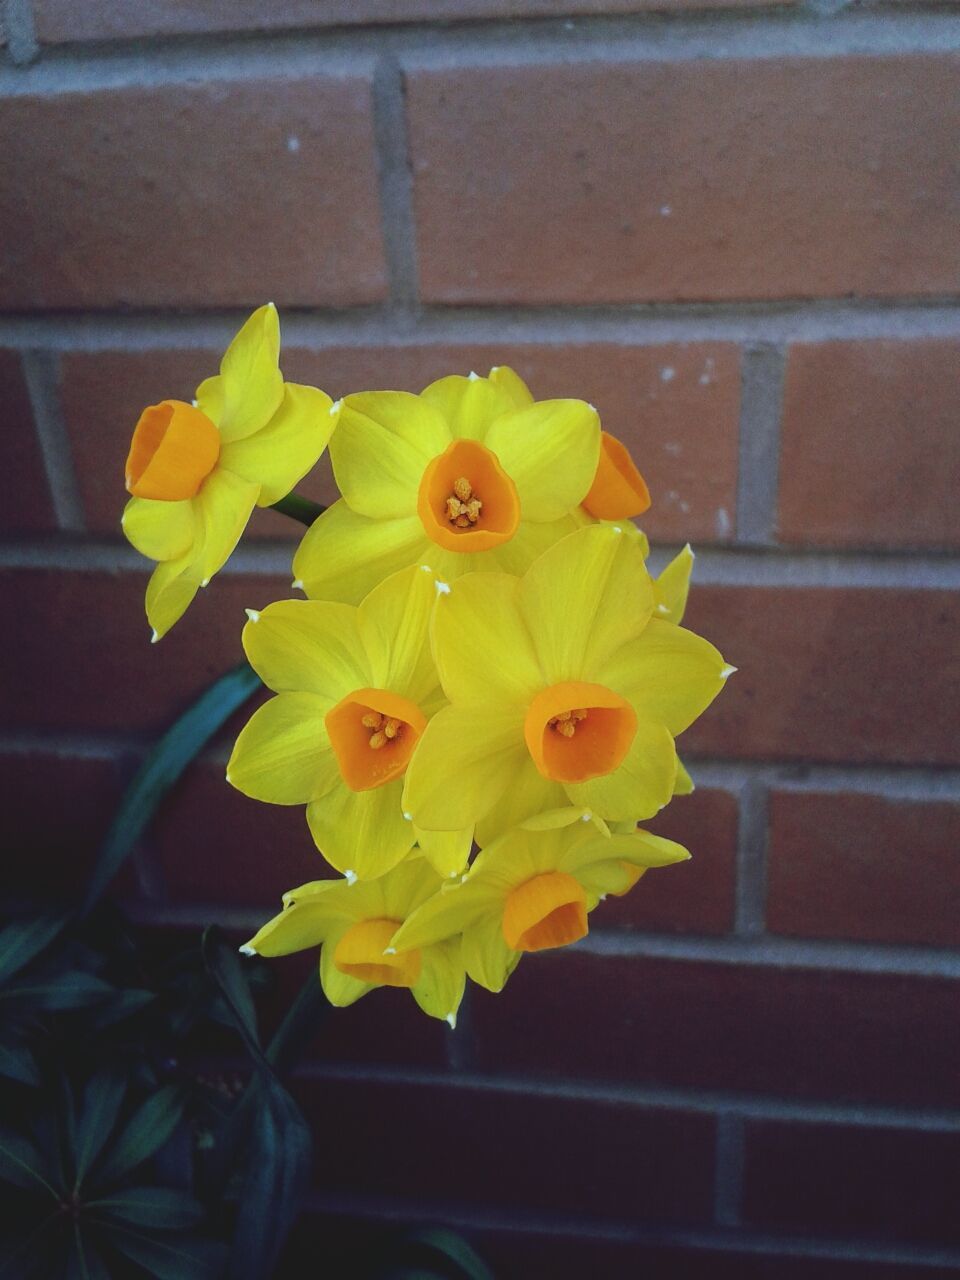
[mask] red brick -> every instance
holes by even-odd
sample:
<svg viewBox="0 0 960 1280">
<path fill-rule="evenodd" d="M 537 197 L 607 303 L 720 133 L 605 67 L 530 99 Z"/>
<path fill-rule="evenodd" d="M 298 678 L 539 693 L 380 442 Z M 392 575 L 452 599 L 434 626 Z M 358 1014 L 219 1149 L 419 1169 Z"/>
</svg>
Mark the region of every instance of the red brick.
<svg viewBox="0 0 960 1280">
<path fill-rule="evenodd" d="M 811 1234 L 873 1236 L 895 1241 L 960 1244 L 960 1224 L 956 1211 L 956 1187 L 960 1182 L 960 1135 L 956 1132 L 923 1132 L 904 1129 L 874 1129 L 832 1124 L 793 1124 L 753 1120 L 746 1125 L 744 1200 L 744 1221 L 752 1225 Z"/>
<path fill-rule="evenodd" d="M 569 1077 L 604 1077 L 644 1084 L 908 1104 L 956 1106 L 960 1100 L 960 1080 L 956 1068 L 960 1037 L 955 1011 L 960 984 L 946 979 L 838 972 L 654 958 L 623 958 L 568 951 L 525 958 L 500 996 L 478 991 L 472 1012 L 482 1068 Z"/>
<path fill-rule="evenodd" d="M 709 541 L 729 534 L 735 509 L 739 402 L 739 354 L 732 344 L 704 343 L 650 346 L 509 344 L 429 345 L 330 348 L 321 351 L 285 348 L 282 367 L 290 378 L 320 386 L 335 398 L 360 389 L 389 388 L 418 391 L 436 378 L 452 372 L 485 371 L 508 360 L 529 383 L 538 397 L 575 396 L 597 404 L 607 428 L 630 445 L 651 487 L 655 503 L 641 523 L 654 539 Z M 121 474 L 131 431 L 143 406 L 170 395 L 188 399 L 199 381 L 218 365 L 218 352 L 165 351 L 133 353 L 69 353 L 62 360 L 62 396 L 89 527 L 97 532 L 116 533 L 124 496 Z M 297 489 L 327 505 L 338 495 L 325 457 L 314 474 Z M 291 537 L 291 522 L 268 511 L 256 515 L 250 534 Z"/>
<path fill-rule="evenodd" d="M 767 925 L 772 932 L 793 935 L 952 947 L 960 946 L 960 880 L 957 873 L 957 853 L 960 848 L 960 805 L 898 800 L 877 795 L 777 792 L 770 795 Z"/>
<path fill-rule="evenodd" d="M 19 354 L 13 350 L 0 349 L 0 438 L 2 445 L 0 456 L 0 527 L 4 533 L 44 532 L 56 528 L 56 520 L 38 441 L 35 433 L 33 416 Z"/>
<path fill-rule="evenodd" d="M 219 575 L 205 592 L 200 592 L 186 615 L 160 643 L 152 646 L 142 607 L 147 574 L 38 570 L 4 570 L 0 578 L 9 616 L 0 641 L 0 664 L 6 676 L 5 710 L 7 728 L 143 731 L 147 735 L 158 735 L 220 675 L 242 660 L 241 634 L 245 607 L 258 608 L 290 594 L 288 579 Z"/>
<path fill-rule="evenodd" d="M 310 1121 L 337 1154 L 336 1161 L 318 1161 L 315 1174 L 320 1186 L 341 1194 L 399 1195 L 417 1204 L 432 1200 L 449 1201 L 452 1195 L 473 1205 L 491 1205 L 615 1220 L 705 1221 L 711 1215 L 714 1154 L 714 1119 L 706 1115 L 613 1102 L 563 1098 L 450 1085 L 322 1080 L 295 1080 L 293 1088 Z M 657 1174 L 649 1179 L 624 1176 L 642 1150 L 645 1165 Z M 394 1160 L 383 1158 L 385 1149 L 403 1153 L 401 1176 Z"/>
<path fill-rule="evenodd" d="M 89 0 L 79 8 L 72 0 L 34 0 L 38 38 L 44 43 L 131 38 L 219 31 L 274 30 L 371 23 L 390 23 L 487 18 L 631 13 L 646 10 L 705 9 L 756 6 L 769 0 L 564 0 L 559 6 L 556 0 L 325 0 L 321 7 L 313 0 L 279 0 L 268 8 L 258 0 L 236 0 L 227 8 L 218 0 L 141 0 L 133 7 L 128 0 Z M 773 0 L 780 5 L 793 0 Z"/>
<path fill-rule="evenodd" d="M 413 69 L 408 89 L 422 293 L 429 302 L 581 303 L 943 294 L 960 284 L 960 241 L 950 192 L 949 161 L 960 122 L 957 61 L 951 56 L 918 56 L 605 63 L 599 53 L 591 62 Z"/>
<path fill-rule="evenodd" d="M 780 463 L 779 532 L 782 541 L 800 545 L 934 548 L 960 545 L 960 504 L 957 500 L 956 478 L 960 471 L 960 439 L 956 427 L 960 406 L 960 342 L 953 340 L 877 340 L 792 346 L 787 363 Z"/>
<path fill-rule="evenodd" d="M 960 759 L 955 710 L 960 663 L 956 640 L 960 611 L 957 593 L 933 590 L 697 587 L 695 580 L 685 625 L 709 638 L 739 670 L 712 706 L 679 741 L 680 754 L 803 761 L 956 764 Z"/>
<path fill-rule="evenodd" d="M 95 862 L 97 851 L 120 801 L 124 782 L 129 778 L 131 760 L 123 770 L 119 762 L 107 756 L 77 756 L 38 746 L 16 752 L 5 752 L 0 760 L 1 803 L 4 819 L 3 885 L 6 891 L 48 895 L 54 899 L 74 899 L 85 888 Z M 114 892 L 129 896 L 137 893 L 137 881 L 129 861 L 114 884 Z"/>
<path fill-rule="evenodd" d="M 204 762 L 192 767 L 166 800 L 151 833 L 151 845 L 161 870 L 166 891 L 173 901 L 262 907 L 265 918 L 279 911 L 283 892 L 306 882 L 334 875 L 317 851 L 306 824 L 304 807 L 271 805 L 249 799 L 226 782 L 223 766 Z"/>
<path fill-rule="evenodd" d="M 592 919 L 592 928 L 621 928 L 682 933 L 725 934 L 733 928 L 738 808 L 736 797 L 723 791 L 698 789 L 689 797 L 679 798 L 655 819 L 643 826 L 685 845 L 692 853 L 692 861 L 649 872 L 634 890 L 622 898 L 609 897 Z"/>
<path fill-rule="evenodd" d="M 273 298 L 278 304 L 341 305 L 371 302 L 385 295 L 369 81 L 359 76 L 322 77 L 124 88 L 46 97 L 16 97 L 6 102 L 0 125 L 5 182 L 0 189 L 0 222 L 8 229 L 0 256 L 0 290 L 9 309 L 133 306 L 247 306 Z"/>
</svg>

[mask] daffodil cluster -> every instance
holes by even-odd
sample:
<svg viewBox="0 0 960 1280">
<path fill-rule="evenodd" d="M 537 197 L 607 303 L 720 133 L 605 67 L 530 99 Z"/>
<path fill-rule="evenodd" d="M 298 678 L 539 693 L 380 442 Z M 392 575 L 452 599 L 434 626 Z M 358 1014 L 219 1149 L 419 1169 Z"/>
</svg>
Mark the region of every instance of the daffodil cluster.
<svg viewBox="0 0 960 1280">
<path fill-rule="evenodd" d="M 442 378 L 417 395 L 394 391 L 363 392 L 333 404 L 323 391 L 282 382 L 276 310 L 267 306 L 252 315 L 192 404 L 170 400 L 144 411 L 126 463 L 130 503 L 123 526 L 133 544 L 159 562 L 147 591 L 147 613 L 156 637 L 164 633 L 231 554 L 254 505 L 276 504 L 314 464 L 327 444 L 341 497 L 308 528 L 293 559 L 294 588 L 306 595 L 249 611 L 242 642 L 249 662 L 272 693 L 239 735 L 228 765 L 227 781 L 247 795 L 269 803 L 302 806 L 315 846 L 341 878 L 319 880 L 283 895 L 283 909 L 244 948 L 268 957 L 319 946 L 321 983 L 330 1002 L 347 1006 L 375 986 L 407 987 L 423 1011 L 454 1024 L 466 978 L 499 992 L 524 953 L 564 946 L 586 935 L 589 915 L 608 894 L 626 894 L 646 870 L 688 858 L 682 846 L 637 827 L 693 784 L 678 758 L 674 740 L 707 708 L 733 670 L 710 643 L 681 626 L 694 556 L 688 547 L 655 579 L 648 571 L 646 538 L 630 521 L 651 505 L 647 487 L 623 444 L 602 431 L 597 410 L 581 400 L 537 400 L 511 369 Z"/>
</svg>

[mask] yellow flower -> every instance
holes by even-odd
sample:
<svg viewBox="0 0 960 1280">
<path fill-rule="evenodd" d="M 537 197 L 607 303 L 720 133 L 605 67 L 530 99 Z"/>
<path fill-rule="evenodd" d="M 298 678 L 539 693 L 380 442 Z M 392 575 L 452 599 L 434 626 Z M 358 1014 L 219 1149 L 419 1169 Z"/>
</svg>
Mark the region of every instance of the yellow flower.
<svg viewBox="0 0 960 1280">
<path fill-rule="evenodd" d="M 276 308 L 270 303 L 253 313 L 227 348 L 218 375 L 205 380 L 198 389 L 194 405 L 170 399 L 145 409 L 136 427 L 126 465 L 126 485 L 132 496 L 122 518 L 123 533 L 139 552 L 159 562 L 146 591 L 146 612 L 156 641 L 183 615 L 196 593 L 223 566 L 239 540 L 255 505 L 267 506 L 280 500 L 313 467 L 327 444 L 336 421 L 329 397 L 315 388 L 284 382 L 278 366 L 280 335 Z"/>
<path fill-rule="evenodd" d="M 242 640 L 251 665 L 276 696 L 257 710 L 239 736 L 227 769 L 227 781 L 252 798 L 284 805 L 306 804 L 309 829 L 328 862 L 350 878 L 370 879 L 384 874 L 407 854 L 417 840 L 440 874 L 456 875 L 465 867 L 472 841 L 472 828 L 422 833 L 401 809 L 403 774 L 430 716 L 443 702 L 429 648 L 428 625 L 436 596 L 433 573 L 425 567 L 413 566 L 381 582 L 358 607 L 330 602 L 290 600 L 273 604 L 258 614 L 251 611 Z"/>
<path fill-rule="evenodd" d="M 609 524 L 580 528 L 544 553 L 520 580 L 504 574 L 473 573 L 459 580 L 439 599 L 433 625 L 434 652 L 441 682 L 450 703 L 428 724 L 407 774 L 403 805 L 422 829 L 443 829 L 476 823 L 480 845 L 535 814 L 573 804 L 614 822 L 651 817 L 671 799 L 678 770 L 674 741 L 711 702 L 732 670 L 710 643 L 677 625 L 653 618 L 655 593 L 637 542 Z"/>
<path fill-rule="evenodd" d="M 241 951 L 273 958 L 320 945 L 320 979 L 326 997 L 333 1006 L 348 1006 L 377 986 L 408 988 L 421 1009 L 428 1015 L 445 1020 L 453 1027 L 466 983 L 459 938 L 447 939 L 405 952 L 402 956 L 388 950 L 393 934 L 419 906 L 437 893 L 442 880 L 422 858 L 414 857 L 373 882 L 351 884 L 344 880 L 312 882 L 283 895 L 284 910 L 266 924 Z"/>
<path fill-rule="evenodd" d="M 601 436 L 601 449 L 596 473 L 591 487 L 582 504 L 590 515 L 601 520 L 625 520 L 644 513 L 652 503 L 646 482 L 634 463 L 627 448 L 619 439 L 604 431 Z"/>
<path fill-rule="evenodd" d="M 429 563 L 447 582 L 478 568 L 522 572 L 543 550 L 576 526 L 575 514 L 594 481 L 600 448 L 599 420 L 595 408 L 579 400 L 534 401 L 521 380 L 509 369 L 496 369 L 488 377 L 447 377 L 430 385 L 419 395 L 388 391 L 351 395 L 343 403 L 337 433 L 331 443 L 331 461 L 342 496 L 307 532 L 293 562 L 296 581 L 311 597 L 355 602 L 382 576 L 413 563 Z"/>
<path fill-rule="evenodd" d="M 691 547 L 688 543 L 661 572 L 654 582 L 654 594 L 656 602 L 656 616 L 666 621 L 679 625 L 682 621 L 687 602 L 691 575 L 695 557 Z"/>
<path fill-rule="evenodd" d="M 469 978 L 493 992 L 499 992 L 524 953 L 569 945 L 588 933 L 588 914 L 607 893 L 624 893 L 643 870 L 685 860 L 690 856 L 681 845 L 641 830 L 623 834 L 602 834 L 590 820 L 591 815 L 569 810 L 548 820 L 561 824 L 548 829 L 536 822 L 513 829 L 481 851 L 462 883 L 442 889 L 412 914 L 390 943 L 399 957 L 462 934 L 463 960 Z"/>
</svg>

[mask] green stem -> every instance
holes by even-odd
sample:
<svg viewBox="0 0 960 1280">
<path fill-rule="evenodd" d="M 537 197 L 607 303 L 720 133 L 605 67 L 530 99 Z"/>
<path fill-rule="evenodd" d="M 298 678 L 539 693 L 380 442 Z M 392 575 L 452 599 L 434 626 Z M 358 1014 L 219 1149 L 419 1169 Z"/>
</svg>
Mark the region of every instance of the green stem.
<svg viewBox="0 0 960 1280">
<path fill-rule="evenodd" d="M 301 496 L 295 492 L 291 492 L 272 505 L 271 508 L 309 527 L 327 508 Z"/>
<path fill-rule="evenodd" d="M 266 1052 L 267 1061 L 280 1071 L 291 1069 L 319 1032 L 331 1009 L 322 991 L 316 966 L 313 965 L 300 991 L 274 1035 Z"/>
</svg>

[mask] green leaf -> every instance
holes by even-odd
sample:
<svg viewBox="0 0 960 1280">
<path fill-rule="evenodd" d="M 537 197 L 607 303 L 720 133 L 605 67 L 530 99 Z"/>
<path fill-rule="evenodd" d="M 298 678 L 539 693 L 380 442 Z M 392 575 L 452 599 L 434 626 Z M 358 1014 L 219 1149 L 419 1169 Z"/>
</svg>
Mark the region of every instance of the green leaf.
<svg viewBox="0 0 960 1280">
<path fill-rule="evenodd" d="M 41 1083 L 34 1056 L 25 1044 L 8 1041 L 0 1043 L 0 1075 L 26 1085 L 37 1086 Z"/>
<path fill-rule="evenodd" d="M 111 1280 L 110 1274 L 100 1254 L 88 1239 L 84 1238 L 79 1222 L 75 1222 L 73 1247 L 68 1256 L 65 1280 Z"/>
<path fill-rule="evenodd" d="M 223 1250 L 212 1242 L 182 1235 L 171 1241 L 152 1238 L 141 1233 L 111 1225 L 108 1238 L 113 1246 L 159 1280 L 219 1280 L 223 1267 Z"/>
<path fill-rule="evenodd" d="M 114 994 L 114 988 L 108 983 L 83 970 L 64 973 L 53 980 L 23 981 L 21 985 L 7 987 L 0 992 L 0 1001 L 17 1000 L 28 1003 L 33 1007 L 50 1011 L 76 1009 L 99 1003 Z"/>
<path fill-rule="evenodd" d="M 205 1214 L 203 1207 L 194 1197 L 183 1191 L 160 1187 L 134 1187 L 113 1192 L 99 1199 L 88 1201 L 86 1207 L 100 1216 L 139 1226 L 144 1226 L 162 1230 L 180 1230 L 197 1225 L 203 1221 Z"/>
<path fill-rule="evenodd" d="M 273 1067 L 282 1070 L 295 1066 L 300 1054 L 306 1050 L 319 1032 L 332 1008 L 324 995 L 315 966 L 309 973 L 296 998 L 289 1008 L 268 1047 L 266 1057 Z"/>
<path fill-rule="evenodd" d="M 43 1188 L 58 1200 L 57 1194 L 44 1175 L 45 1164 L 39 1150 L 31 1140 L 4 1127 L 0 1131 L 0 1179 L 27 1190 L 34 1191 Z"/>
<path fill-rule="evenodd" d="M 226 942 L 217 926 L 210 926 L 205 930 L 202 941 L 202 953 L 207 970 L 217 986 L 230 1011 L 234 1025 L 241 1035 L 249 1052 L 258 1065 L 269 1072 L 269 1067 L 260 1046 L 255 1009 L 237 950 Z"/>
<path fill-rule="evenodd" d="M 105 1071 L 96 1075 L 89 1081 L 85 1090 L 76 1132 L 76 1181 L 79 1186 L 114 1130 L 126 1092 L 126 1081 L 116 1073 Z"/>
<path fill-rule="evenodd" d="M 0 984 L 4 983 L 42 952 L 63 928 L 66 918 L 62 916 L 40 917 L 17 921 L 0 930 Z"/>
<path fill-rule="evenodd" d="M 143 990 L 131 989 L 118 992 L 97 1011 L 93 1017 L 93 1025 L 98 1028 L 104 1028 L 134 1015 L 157 999 L 155 993 Z"/>
<path fill-rule="evenodd" d="M 129 786 L 99 854 L 81 910 L 83 916 L 90 911 L 114 877 L 150 822 L 162 798 L 178 779 L 186 767 L 226 721 L 260 686 L 260 681 L 248 664 L 244 663 L 215 682 L 172 726 L 148 755 Z"/>
<path fill-rule="evenodd" d="M 102 1163 L 90 1180 L 99 1188 L 108 1188 L 150 1157 L 168 1140 L 180 1122 L 184 1111 L 184 1101 L 179 1091 L 172 1086 L 167 1086 L 151 1096 L 136 1112 L 107 1151 Z"/>
<path fill-rule="evenodd" d="M 493 1275 L 470 1245 L 457 1233 L 443 1227 L 427 1227 L 407 1232 L 397 1253 L 397 1260 L 404 1263 L 431 1265 L 435 1260 L 444 1264 L 440 1274 L 450 1280 L 493 1280 Z"/>
</svg>

